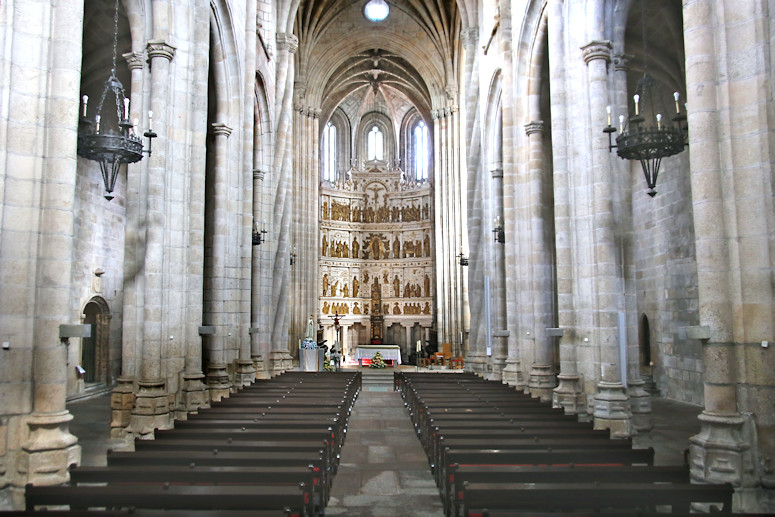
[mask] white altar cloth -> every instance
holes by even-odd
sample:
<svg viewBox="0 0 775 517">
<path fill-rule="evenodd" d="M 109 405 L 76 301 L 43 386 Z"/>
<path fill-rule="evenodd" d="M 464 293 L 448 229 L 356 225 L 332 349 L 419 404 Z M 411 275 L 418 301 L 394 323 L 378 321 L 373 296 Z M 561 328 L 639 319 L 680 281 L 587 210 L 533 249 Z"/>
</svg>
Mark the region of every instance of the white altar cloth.
<svg viewBox="0 0 775 517">
<path fill-rule="evenodd" d="M 355 357 L 360 365 L 362 359 L 367 359 L 371 360 L 379 351 L 384 361 L 385 360 L 391 360 L 396 362 L 396 364 L 401 364 L 401 350 L 399 345 L 359 345 L 356 349 L 356 353 Z"/>
</svg>

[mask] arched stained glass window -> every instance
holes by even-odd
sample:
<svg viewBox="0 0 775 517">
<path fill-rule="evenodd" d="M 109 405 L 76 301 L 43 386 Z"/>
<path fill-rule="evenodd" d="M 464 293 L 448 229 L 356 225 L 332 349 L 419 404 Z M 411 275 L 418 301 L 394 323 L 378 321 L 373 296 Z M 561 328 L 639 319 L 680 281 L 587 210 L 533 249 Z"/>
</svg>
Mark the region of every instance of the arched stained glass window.
<svg viewBox="0 0 775 517">
<path fill-rule="evenodd" d="M 428 179 L 428 150 L 428 130 L 424 122 L 420 121 L 415 127 L 413 131 L 414 147 L 414 165 L 416 178 L 419 182 Z"/>
<path fill-rule="evenodd" d="M 325 127 L 323 136 L 324 164 L 324 179 L 331 182 L 336 181 L 337 161 L 337 128 L 330 122 L 328 122 Z"/>
<path fill-rule="evenodd" d="M 368 160 L 384 160 L 384 136 L 377 126 L 373 126 L 368 135 Z"/>
</svg>

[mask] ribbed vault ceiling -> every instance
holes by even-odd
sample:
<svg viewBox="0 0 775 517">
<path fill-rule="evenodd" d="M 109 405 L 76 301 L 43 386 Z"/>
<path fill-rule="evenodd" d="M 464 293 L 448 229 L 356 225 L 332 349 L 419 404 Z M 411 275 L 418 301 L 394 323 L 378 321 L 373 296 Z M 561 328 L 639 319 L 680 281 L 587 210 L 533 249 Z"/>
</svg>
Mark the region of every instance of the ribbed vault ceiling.
<svg viewBox="0 0 775 517">
<path fill-rule="evenodd" d="M 388 0 L 390 14 L 386 20 L 376 23 L 368 21 L 362 13 L 367 0 L 301 0 L 296 15 L 294 33 L 299 39 L 296 79 L 305 85 L 305 103 L 321 108 L 323 121 L 348 97 L 366 103 L 376 98 L 399 99 L 414 106 L 425 118 L 429 117 L 432 109 L 446 106 L 448 97 L 456 87 L 461 17 L 456 0 Z"/>
</svg>

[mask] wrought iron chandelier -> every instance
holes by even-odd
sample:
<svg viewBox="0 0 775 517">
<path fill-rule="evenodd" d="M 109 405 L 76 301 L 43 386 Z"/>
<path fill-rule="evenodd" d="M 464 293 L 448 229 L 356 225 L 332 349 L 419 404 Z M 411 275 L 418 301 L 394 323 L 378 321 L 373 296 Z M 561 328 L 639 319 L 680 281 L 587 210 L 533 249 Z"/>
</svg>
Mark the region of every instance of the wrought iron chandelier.
<svg viewBox="0 0 775 517">
<path fill-rule="evenodd" d="M 603 132 L 608 134 L 609 150 L 617 148 L 617 155 L 623 159 L 640 161 L 648 187 L 647 194 L 653 198 L 656 194 L 655 187 L 662 159 L 681 153 L 688 144 L 685 112 L 681 112 L 678 91 L 673 94 L 675 105 L 675 115 L 667 121 L 657 107 L 655 91 L 656 81 L 648 73 L 645 21 L 643 2 L 641 2 L 642 41 L 644 65 L 644 74 L 638 81 L 633 100 L 634 116 L 619 115 L 619 133 L 614 146 L 611 135 L 618 130 L 611 123 L 612 106 L 606 107 L 608 122 Z"/>
<path fill-rule="evenodd" d="M 104 196 L 109 202 L 112 198 L 116 180 L 121 164 L 134 163 L 142 159 L 144 153 L 151 155 L 152 139 L 158 135 L 152 131 L 152 111 L 148 112 L 149 122 L 147 131 L 143 134 L 148 140 L 148 150 L 144 150 L 140 136 L 136 134 L 137 121 L 129 122 L 129 99 L 125 97 L 124 89 L 116 74 L 119 0 L 115 1 L 111 75 L 104 84 L 103 88 L 93 121 L 87 117 L 88 96 L 82 95 L 82 109 L 79 124 L 77 155 L 99 163 L 106 192 Z M 109 102 L 105 109 L 105 116 L 103 116 L 103 106 L 109 93 L 113 96 L 115 103 L 115 116 Z"/>
</svg>

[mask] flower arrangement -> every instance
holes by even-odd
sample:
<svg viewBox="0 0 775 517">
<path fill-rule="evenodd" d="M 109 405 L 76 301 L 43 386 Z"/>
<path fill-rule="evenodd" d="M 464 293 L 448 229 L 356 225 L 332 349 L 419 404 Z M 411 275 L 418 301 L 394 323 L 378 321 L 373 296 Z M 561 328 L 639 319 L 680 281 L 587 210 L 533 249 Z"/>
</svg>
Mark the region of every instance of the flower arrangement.
<svg viewBox="0 0 775 517">
<path fill-rule="evenodd" d="M 370 368 L 384 368 L 387 366 L 386 365 L 382 357 L 380 352 L 377 352 L 374 356 L 371 361 Z"/>
</svg>

